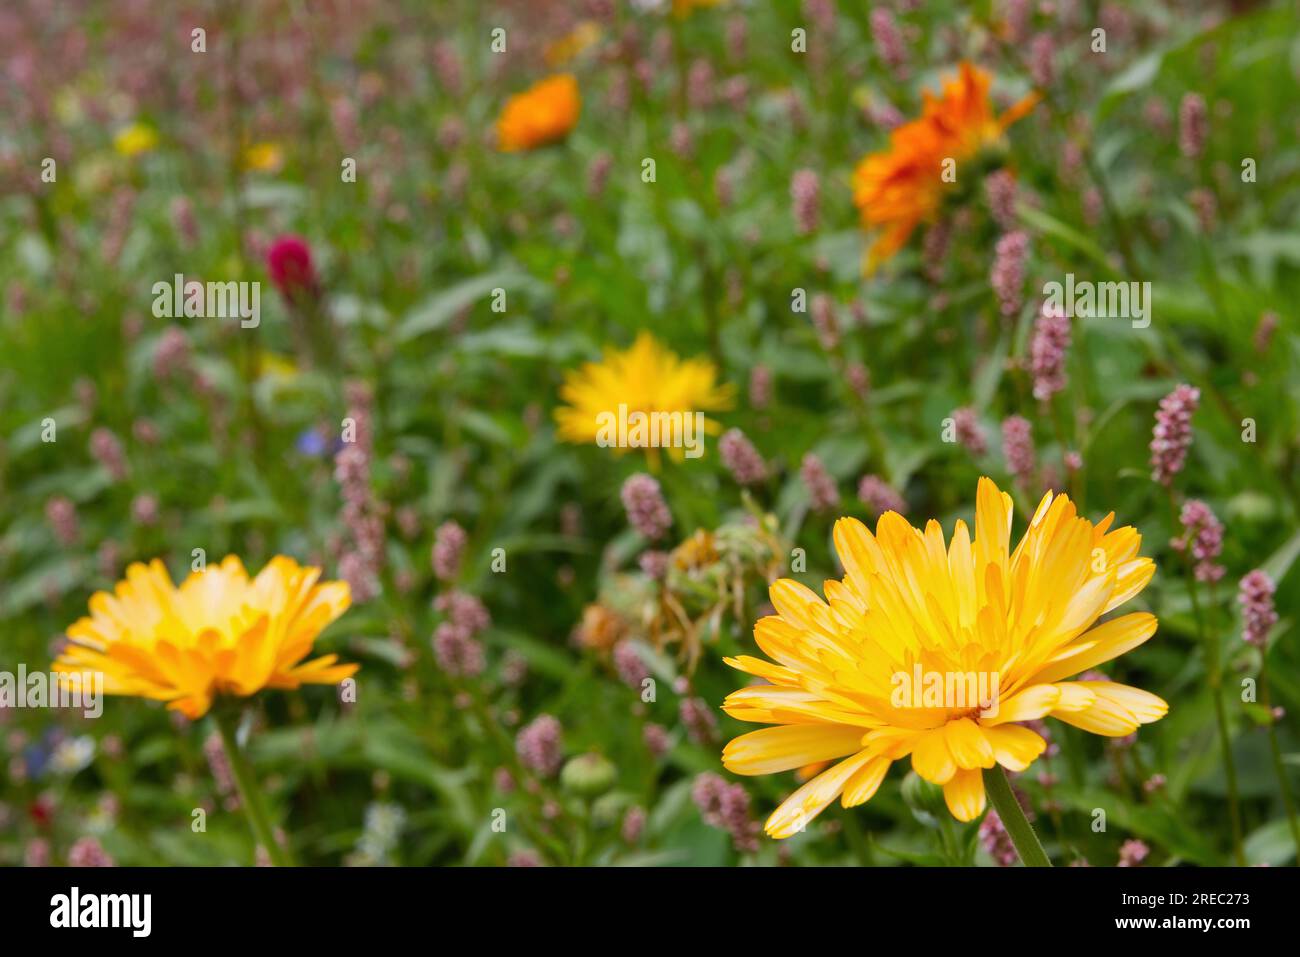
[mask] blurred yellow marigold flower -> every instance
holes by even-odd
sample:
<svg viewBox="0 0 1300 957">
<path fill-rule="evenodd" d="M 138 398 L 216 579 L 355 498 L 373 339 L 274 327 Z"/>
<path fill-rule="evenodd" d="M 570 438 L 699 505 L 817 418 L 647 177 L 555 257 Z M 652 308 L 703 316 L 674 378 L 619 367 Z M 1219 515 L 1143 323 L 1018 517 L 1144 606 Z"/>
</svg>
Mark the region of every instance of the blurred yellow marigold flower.
<svg viewBox="0 0 1300 957">
<path fill-rule="evenodd" d="M 337 656 L 327 655 L 299 665 L 321 631 L 350 607 L 350 591 L 346 582 L 318 582 L 320 568 L 300 566 L 290 558 L 278 555 L 251 581 L 238 558 L 230 555 L 217 565 L 192 574 L 177 589 L 162 562 L 132 563 L 113 594 L 98 591 L 89 601 L 91 616 L 80 619 L 66 631 L 70 643 L 53 668 L 63 673 L 102 672 L 105 693 L 137 696 L 169 702 L 168 706 L 195 720 L 207 712 L 217 695 L 249 696 L 264 688 L 295 688 L 302 684 L 334 684 L 356 673 L 358 664 L 335 664 Z"/>
<path fill-rule="evenodd" d="M 263 350 L 258 353 L 257 358 L 258 377 L 289 381 L 297 379 L 302 372 L 294 360 L 286 356 L 268 351 Z"/>
<path fill-rule="evenodd" d="M 243 168 L 248 171 L 273 173 L 278 171 L 283 167 L 284 157 L 283 151 L 279 144 L 272 142 L 259 142 L 249 146 L 243 151 L 242 162 Z"/>
<path fill-rule="evenodd" d="M 575 126 L 580 112 L 581 102 L 576 78 L 571 74 L 566 73 L 549 77 L 508 100 L 497 122 L 498 146 L 505 151 L 528 150 L 564 139 Z"/>
<path fill-rule="evenodd" d="M 781 803 L 765 825 L 771 837 L 788 838 L 840 796 L 844 808 L 862 804 L 874 795 L 892 762 L 909 756 L 917 775 L 943 788 L 947 806 L 957 820 L 972 821 L 986 808 L 982 769 L 1024 770 L 1045 750 L 1045 740 L 1024 724 L 1049 715 L 1094 734 L 1123 736 L 1166 715 L 1168 704 L 1149 692 L 1106 680 L 1065 680 L 1135 648 L 1154 634 L 1158 621 L 1149 613 L 1130 613 L 1097 625 L 1098 618 L 1137 595 L 1154 575 L 1154 562 L 1138 555 L 1142 537 L 1130 526 L 1110 531 L 1113 513 L 1097 525 L 1079 516 L 1066 495 L 1045 494 L 1016 550 L 1010 551 L 1012 499 L 985 477 L 978 485 L 974 539 L 960 520 L 948 545 L 934 520 L 921 532 L 893 511 L 880 517 L 875 536 L 857 519 L 841 518 L 834 527 L 834 543 L 846 576 L 825 583 L 826 602 L 795 580 L 780 579 L 769 590 L 776 613 L 755 625 L 756 644 L 776 663 L 748 656 L 725 660 L 733 667 L 768 681 L 733 692 L 723 710 L 741 720 L 774 725 L 733 739 L 723 750 L 723 764 L 736 774 L 769 774 L 835 761 Z M 954 708 L 950 699 L 899 695 L 916 674 L 987 678 L 993 694 Z"/>
<path fill-rule="evenodd" d="M 121 156 L 132 157 L 151 151 L 157 147 L 159 140 L 157 132 L 147 125 L 140 123 L 135 123 L 119 131 L 114 140 L 114 148 Z"/>
<path fill-rule="evenodd" d="M 889 149 L 864 157 L 853 176 L 854 202 L 867 229 L 883 230 L 868 252 L 868 269 L 891 257 L 903 246 L 917 225 L 937 214 L 947 184 L 943 178 L 945 159 L 959 164 L 1001 140 L 1006 128 L 1029 112 L 1038 101 L 1037 93 L 1026 97 L 996 118 L 989 101 L 990 74 L 966 62 L 961 62 L 958 75 L 945 81 L 938 99 L 925 90 L 922 116 L 891 131 Z"/>
<path fill-rule="evenodd" d="M 648 434 L 662 436 L 654 422 L 672 417 L 687 430 L 693 429 L 693 413 L 730 408 L 734 389 L 729 384 L 718 385 L 714 363 L 702 358 L 682 359 L 662 345 L 649 333 L 643 331 L 627 351 L 607 350 L 601 362 L 588 362 L 579 369 L 567 372 L 560 394 L 566 404 L 555 411 L 560 439 L 574 444 L 606 444 L 604 437 L 613 419 L 630 427 L 627 434 L 632 435 L 638 421 L 649 423 Z M 651 460 L 657 462 L 661 446 L 611 443 L 620 453 L 627 448 L 645 448 Z M 669 444 L 666 452 L 677 461 L 683 459 L 685 448 Z M 703 431 L 715 434 L 721 427 L 714 421 L 703 419 Z M 702 442 L 703 436 L 688 436 L 691 440 Z"/>
<path fill-rule="evenodd" d="M 599 24 L 591 20 L 585 20 L 580 22 L 568 33 L 547 45 L 543 54 L 547 66 L 556 67 L 566 64 L 579 56 L 602 38 L 603 32 Z"/>
</svg>

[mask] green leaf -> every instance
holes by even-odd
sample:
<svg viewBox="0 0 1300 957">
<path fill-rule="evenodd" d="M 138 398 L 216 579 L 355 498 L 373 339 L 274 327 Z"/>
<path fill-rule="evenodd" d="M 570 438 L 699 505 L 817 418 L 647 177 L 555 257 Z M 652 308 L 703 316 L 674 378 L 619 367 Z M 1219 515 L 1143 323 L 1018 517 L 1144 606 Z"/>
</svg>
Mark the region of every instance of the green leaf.
<svg viewBox="0 0 1300 957">
<path fill-rule="evenodd" d="M 1279 583 L 1285 578 L 1296 559 L 1300 554 L 1300 530 L 1298 530 L 1264 562 L 1262 567 L 1275 583 Z"/>
<path fill-rule="evenodd" d="M 1104 250 L 1089 237 L 1045 212 L 1022 204 L 1018 209 L 1019 218 L 1027 225 L 1045 235 L 1057 238 L 1067 246 L 1083 254 L 1092 260 L 1108 274 L 1113 274 L 1114 270 Z"/>
<path fill-rule="evenodd" d="M 508 303 L 510 294 L 525 291 L 535 295 L 545 292 L 545 287 L 525 273 L 513 270 L 500 270 L 465 279 L 428 297 L 410 311 L 400 322 L 396 331 L 396 337 L 399 342 L 406 342 L 426 333 L 440 329 L 462 310 L 490 295 L 495 288 L 505 289 Z"/>
<path fill-rule="evenodd" d="M 382 727 L 369 728 L 363 743 L 364 757 L 368 765 L 384 769 L 396 777 L 424 785 L 444 799 L 449 811 L 459 827 L 468 832 L 474 828 L 478 819 L 474 809 L 474 805 L 464 784 L 468 772 L 453 772 L 435 762 L 425 754 L 419 741 L 400 725 L 390 724 Z"/>
<path fill-rule="evenodd" d="M 13 617 L 43 602 L 51 594 L 62 595 L 82 586 L 88 574 L 88 563 L 80 557 L 61 557 L 41 563 L 15 580 L 6 584 L 0 592 L 0 618 Z"/>
<path fill-rule="evenodd" d="M 1106 812 L 1108 828 L 1118 828 L 1155 842 L 1177 856 L 1200 865 L 1211 865 L 1221 861 L 1222 855 L 1206 842 L 1203 832 L 1198 830 L 1188 821 L 1163 808 L 1136 806 L 1112 793 L 1100 792 L 1073 793 L 1062 791 L 1061 796 L 1067 806 L 1088 815 L 1099 808 Z M 1094 864 L 1110 863 L 1095 861 Z"/>
<path fill-rule="evenodd" d="M 57 438 L 58 431 L 81 428 L 85 423 L 87 416 L 85 411 L 77 406 L 66 406 L 50 411 L 48 415 L 31 421 L 15 429 L 9 440 L 8 451 L 15 458 L 28 451 L 45 445 L 42 439 L 43 419 L 47 417 L 54 420 Z"/>
<path fill-rule="evenodd" d="M 1244 851 L 1248 863 L 1256 866 L 1260 865 L 1279 866 L 1283 865 L 1296 858 L 1296 850 L 1288 819 L 1282 818 L 1270 822 L 1256 830 L 1246 837 L 1244 844 Z"/>
<path fill-rule="evenodd" d="M 992 401 L 1005 370 L 1007 353 L 1009 348 L 1008 333 L 1004 331 L 1000 335 L 991 355 L 984 357 L 976 372 L 973 387 L 973 404 L 975 409 L 981 411 L 987 408 Z"/>
<path fill-rule="evenodd" d="M 494 635 L 500 643 L 520 653 L 527 659 L 530 669 L 562 680 L 571 676 L 574 670 L 572 660 L 558 647 L 543 642 L 521 632 L 494 630 Z"/>
<path fill-rule="evenodd" d="M 1135 91 L 1149 87 L 1161 70 L 1166 52 L 1158 49 L 1138 59 L 1111 80 L 1103 94 L 1102 111 L 1114 100 Z"/>
</svg>

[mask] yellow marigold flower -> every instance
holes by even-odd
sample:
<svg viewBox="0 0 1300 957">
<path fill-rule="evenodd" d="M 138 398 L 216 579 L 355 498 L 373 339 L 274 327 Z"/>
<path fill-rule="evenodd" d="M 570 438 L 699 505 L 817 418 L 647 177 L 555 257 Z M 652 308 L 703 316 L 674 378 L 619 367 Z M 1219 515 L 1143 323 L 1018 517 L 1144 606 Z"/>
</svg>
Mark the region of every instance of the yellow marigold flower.
<svg viewBox="0 0 1300 957">
<path fill-rule="evenodd" d="M 283 166 L 284 158 L 283 149 L 275 142 L 259 142 L 249 146 L 243 151 L 242 162 L 243 168 L 248 171 L 273 173 L 279 171 Z"/>
<path fill-rule="evenodd" d="M 889 149 L 866 156 L 856 168 L 853 179 L 854 203 L 859 208 L 864 227 L 882 231 L 868 252 L 868 269 L 895 254 L 904 245 L 917 224 L 936 215 L 947 183 L 942 179 L 944 161 L 950 158 L 959 164 L 1001 140 L 1007 127 L 1030 111 L 1039 98 L 1033 93 L 996 118 L 988 97 L 991 75 L 967 62 L 961 62 L 958 75 L 945 81 L 939 98 L 925 91 L 922 116 L 891 131 Z"/>
<path fill-rule="evenodd" d="M 570 62 L 602 39 L 603 32 L 599 24 L 591 20 L 583 20 L 573 30 L 546 46 L 543 55 L 548 66 L 557 67 Z"/>
<path fill-rule="evenodd" d="M 114 148 L 120 154 L 127 157 L 133 157 L 154 150 L 158 143 L 158 135 L 150 126 L 140 123 L 135 123 L 119 131 L 114 140 Z"/>
<path fill-rule="evenodd" d="M 166 702 L 193 720 L 207 713 L 216 695 L 250 696 L 263 688 L 295 688 L 302 684 L 334 684 L 356 673 L 356 664 L 335 664 L 337 656 L 331 654 L 301 664 L 320 632 L 350 606 L 350 591 L 346 582 L 318 582 L 321 569 L 300 566 L 290 558 L 278 555 L 251 581 L 239 558 L 229 555 L 218 565 L 190 575 L 178 589 L 160 560 L 131 564 L 112 594 L 97 592 L 89 601 L 91 616 L 80 619 L 66 631 L 71 643 L 53 666 L 55 671 L 67 673 L 102 672 L 105 693 L 138 696 Z"/>
<path fill-rule="evenodd" d="M 575 444 L 594 443 L 614 447 L 621 452 L 627 448 L 645 448 L 652 461 L 657 461 L 660 448 L 667 446 L 668 455 L 679 461 L 687 450 L 680 445 L 661 441 L 665 431 L 679 430 L 687 442 L 703 442 L 703 436 L 693 434 L 695 413 L 730 408 L 733 392 L 731 385 L 717 385 L 715 365 L 703 358 L 683 360 L 662 345 L 649 333 L 643 331 L 627 351 L 607 350 L 602 362 L 591 362 L 567 373 L 560 394 L 566 404 L 555 411 L 560 439 Z M 703 431 L 714 434 L 720 430 L 719 423 L 703 418 Z M 624 431 L 629 442 L 620 441 Z"/>
<path fill-rule="evenodd" d="M 1136 596 L 1156 570 L 1151 559 L 1139 557 L 1140 535 L 1131 526 L 1110 530 L 1113 513 L 1096 525 L 1079 516 L 1066 495 L 1045 494 L 1015 551 L 1009 550 L 1013 500 L 986 477 L 978 485 L 974 539 L 960 520 L 947 546 L 939 523 L 931 520 L 922 533 L 893 511 L 881 516 L 874 535 L 857 519 L 840 518 L 832 537 L 846 576 L 825 583 L 826 602 L 794 580 L 778 580 L 769 591 L 776 613 L 756 623 L 755 642 L 775 663 L 744 655 L 726 663 L 769 682 L 740 689 L 725 699 L 724 710 L 735 718 L 774 726 L 737 737 L 723 749 L 724 766 L 741 775 L 769 774 L 835 761 L 798 789 L 771 815 L 765 827 L 771 837 L 788 838 L 839 796 L 844 808 L 863 804 L 875 794 L 892 762 L 908 757 L 917 775 L 942 787 L 951 814 L 962 822 L 976 819 L 986 807 L 982 769 L 1024 770 L 1045 750 L 1045 740 L 1024 723 L 1050 715 L 1091 733 L 1121 737 L 1166 715 L 1166 702 L 1143 690 L 1104 680 L 1064 680 L 1137 647 L 1155 632 L 1158 621 L 1149 613 L 1130 613 L 1096 625 L 1098 618 Z M 978 676 L 992 693 L 956 705 L 948 692 L 935 698 L 902 693 L 916 676 L 958 676 L 957 696 Z"/>
<path fill-rule="evenodd" d="M 528 150 L 564 139 L 575 126 L 580 112 L 581 102 L 576 78 L 571 74 L 566 73 L 549 77 L 508 100 L 497 122 L 498 146 L 505 151 Z"/>
</svg>

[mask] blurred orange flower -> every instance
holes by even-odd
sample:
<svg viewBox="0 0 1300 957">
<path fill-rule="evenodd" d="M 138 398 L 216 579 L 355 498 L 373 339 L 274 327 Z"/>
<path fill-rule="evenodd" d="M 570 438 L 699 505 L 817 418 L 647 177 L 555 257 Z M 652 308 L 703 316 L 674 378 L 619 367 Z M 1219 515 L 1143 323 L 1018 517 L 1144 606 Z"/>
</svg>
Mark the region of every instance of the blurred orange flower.
<svg viewBox="0 0 1300 957">
<path fill-rule="evenodd" d="M 627 623 L 614 611 L 598 602 L 587 605 L 584 609 L 581 621 L 575 632 L 575 637 L 581 646 L 596 651 L 608 651 L 624 636 L 628 629 Z"/>
<path fill-rule="evenodd" d="M 938 211 L 946 183 L 943 178 L 945 159 L 960 163 L 1001 140 L 1006 128 L 1029 112 L 1038 101 L 1038 95 L 1032 93 L 995 118 L 989 99 L 990 74 L 967 62 L 961 62 L 958 75 L 944 82 L 940 97 L 925 91 L 922 117 L 892 130 L 889 149 L 866 156 L 856 168 L 853 181 L 854 199 L 866 228 L 884 230 L 868 251 L 868 270 L 892 256 L 904 245 L 915 227 Z"/>
<path fill-rule="evenodd" d="M 581 107 L 581 101 L 576 78 L 571 74 L 566 73 L 549 77 L 508 100 L 497 122 L 497 135 L 500 149 L 508 152 L 528 150 L 564 139 L 576 125 Z"/>
<path fill-rule="evenodd" d="M 228 555 L 220 564 L 192 573 L 178 589 L 161 561 L 132 564 L 112 595 L 101 591 L 90 598 L 90 617 L 84 617 L 66 630 L 70 643 L 53 668 L 61 673 L 102 672 L 105 692 L 160 700 L 194 720 L 206 713 L 219 693 L 247 697 L 266 687 L 295 688 L 307 683 L 335 684 L 357 672 L 356 664 L 338 664 L 332 653 L 302 664 L 319 633 L 350 606 L 350 591 L 346 582 L 318 582 L 321 569 L 300 566 L 290 558 L 278 555 L 252 580 L 237 557 Z"/>
</svg>

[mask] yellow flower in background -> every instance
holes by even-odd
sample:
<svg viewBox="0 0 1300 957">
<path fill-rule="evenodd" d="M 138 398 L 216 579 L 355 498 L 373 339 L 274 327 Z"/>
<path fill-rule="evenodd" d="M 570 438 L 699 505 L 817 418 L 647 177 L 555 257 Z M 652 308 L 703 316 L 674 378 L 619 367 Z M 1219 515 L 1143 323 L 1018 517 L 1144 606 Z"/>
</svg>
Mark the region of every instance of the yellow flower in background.
<svg viewBox="0 0 1300 957">
<path fill-rule="evenodd" d="M 284 157 L 283 151 L 277 143 L 271 142 L 259 142 L 249 146 L 243 151 L 242 162 L 243 168 L 248 171 L 273 173 L 278 171 L 283 167 Z"/>
<path fill-rule="evenodd" d="M 275 353 L 263 350 L 258 353 L 258 377 L 287 381 L 291 381 L 297 378 L 301 371 L 298 365 L 291 358 Z"/>
<path fill-rule="evenodd" d="M 772 838 L 790 837 L 838 797 L 847 808 L 872 798 L 892 763 L 910 756 L 917 775 L 943 788 L 947 806 L 957 820 L 972 821 L 986 808 L 982 769 L 1024 770 L 1045 750 L 1045 740 L 1025 723 L 1050 715 L 1093 734 L 1123 736 L 1166 715 L 1167 703 L 1144 690 L 1104 680 L 1066 680 L 1137 647 L 1154 633 L 1158 622 L 1150 613 L 1130 613 L 1097 625 L 1098 618 L 1136 596 L 1154 575 L 1154 562 L 1138 555 L 1142 537 L 1131 526 L 1110 530 L 1113 513 L 1097 525 L 1079 516 L 1067 496 L 1046 494 L 1021 542 L 1010 551 L 1012 500 L 985 477 L 978 485 L 974 539 L 960 520 L 947 546 L 937 521 L 920 532 L 894 511 L 881 516 L 874 535 L 857 519 L 841 518 L 834 527 L 834 545 L 846 574 L 825 584 L 826 602 L 797 581 L 780 579 L 769 590 L 776 613 L 757 622 L 754 640 L 775 663 L 748 655 L 726 660 L 731 666 L 769 682 L 736 690 L 723 706 L 736 719 L 773 725 L 733 739 L 723 750 L 723 764 L 738 775 L 768 774 L 834 762 L 794 792 L 771 816 L 765 827 Z M 931 675 L 943 676 L 944 692 L 933 698 Z M 974 681 L 981 685 L 981 697 L 962 692 Z M 967 699 L 954 708 L 948 688 Z"/>
<path fill-rule="evenodd" d="M 153 150 L 157 147 L 159 140 L 157 133 L 148 125 L 137 122 L 121 130 L 114 139 L 114 149 L 121 155 L 128 157 L 134 157 Z"/>
<path fill-rule="evenodd" d="M 564 139 L 576 125 L 581 107 L 581 101 L 576 78 L 571 74 L 566 73 L 549 77 L 508 100 L 497 122 L 498 146 L 504 151 L 529 150 Z"/>
<path fill-rule="evenodd" d="M 566 404 L 555 411 L 560 439 L 575 444 L 595 443 L 615 447 L 620 452 L 627 448 L 645 448 L 651 459 L 657 461 L 660 448 L 665 448 L 676 461 L 692 450 L 673 444 L 648 445 L 637 441 L 638 422 L 653 441 L 662 434 L 656 423 L 681 425 L 682 437 L 702 444 L 703 436 L 687 435 L 694 429 L 694 413 L 700 413 L 704 433 L 718 432 L 718 423 L 703 418 L 703 412 L 730 408 L 733 392 L 731 385 L 718 385 L 715 365 L 705 358 L 682 359 L 659 343 L 650 333 L 643 331 L 627 351 L 607 350 L 601 362 L 587 362 L 581 368 L 567 372 L 560 394 Z M 633 440 L 627 443 L 610 439 L 623 437 L 624 433 Z"/>
<path fill-rule="evenodd" d="M 693 534 L 682 542 L 670 553 L 674 566 L 685 571 L 700 569 L 717 561 L 719 557 L 714 533 L 705 529 L 697 529 Z"/>
<path fill-rule="evenodd" d="M 70 644 L 54 665 L 54 671 L 66 673 L 102 672 L 105 693 L 144 697 L 165 702 L 193 720 L 208 712 L 216 695 L 249 696 L 264 688 L 294 689 L 302 684 L 335 684 L 357 672 L 356 664 L 335 664 L 337 656 L 330 654 L 302 664 L 319 633 L 350 606 L 350 591 L 346 582 L 318 582 L 321 569 L 300 566 L 290 558 L 278 555 L 252 580 L 237 557 L 228 555 L 220 564 L 190 575 L 179 587 L 174 586 L 162 561 L 132 564 L 113 594 L 98 592 L 89 600 L 90 617 L 81 618 L 66 631 Z"/>
<path fill-rule="evenodd" d="M 569 33 L 547 45 L 543 54 L 545 62 L 551 67 L 559 67 L 573 60 L 595 44 L 599 42 L 603 35 L 603 31 L 597 22 L 590 20 L 580 21 Z"/>
<path fill-rule="evenodd" d="M 937 214 L 945 189 L 952 184 L 943 179 L 945 160 L 961 163 L 1001 140 L 1007 127 L 1030 111 L 1039 98 L 1033 93 L 995 118 L 989 98 L 991 75 L 967 62 L 961 62 L 958 75 L 945 81 L 938 99 L 926 90 L 922 116 L 891 131 L 889 149 L 864 157 L 853 176 L 854 204 L 859 208 L 864 227 L 882 231 L 868 252 L 869 270 L 893 255 L 904 245 L 917 225 Z"/>
</svg>

